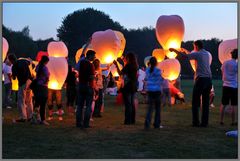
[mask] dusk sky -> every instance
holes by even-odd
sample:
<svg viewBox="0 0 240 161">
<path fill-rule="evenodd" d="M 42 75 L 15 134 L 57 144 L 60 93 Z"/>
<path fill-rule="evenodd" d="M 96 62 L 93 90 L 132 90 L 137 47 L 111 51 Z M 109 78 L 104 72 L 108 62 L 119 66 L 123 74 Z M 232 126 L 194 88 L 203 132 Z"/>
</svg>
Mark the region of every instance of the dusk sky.
<svg viewBox="0 0 240 161">
<path fill-rule="evenodd" d="M 57 40 L 57 33 L 56 29 L 59 28 L 64 17 L 77 10 L 90 7 L 102 11 L 110 16 L 111 19 L 118 22 L 127 29 L 135 29 L 145 27 L 155 27 L 158 17 L 162 15 L 178 15 L 183 18 L 185 26 L 185 32 L 184 41 L 190 40 L 218 38 L 223 40 L 237 38 L 237 3 L 170 3 L 98 3 L 13 3 L 7 2 L 9 3 L 3 3 L 3 25 L 15 31 L 21 31 L 25 26 L 29 26 L 30 34 L 34 40 L 41 39 L 46 39 L 52 37 Z"/>
</svg>

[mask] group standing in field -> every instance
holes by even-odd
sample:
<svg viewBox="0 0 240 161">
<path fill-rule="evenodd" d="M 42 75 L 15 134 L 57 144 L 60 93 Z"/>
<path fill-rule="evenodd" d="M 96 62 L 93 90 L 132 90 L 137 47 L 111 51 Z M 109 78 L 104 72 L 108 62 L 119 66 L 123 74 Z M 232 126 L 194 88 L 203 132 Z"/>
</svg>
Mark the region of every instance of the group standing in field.
<svg viewBox="0 0 240 161">
<path fill-rule="evenodd" d="M 112 62 L 116 67 L 119 75 L 118 79 L 119 83 L 118 92 L 122 94 L 125 110 L 123 124 L 128 125 L 136 124 L 137 91 L 141 85 L 140 93 L 144 96 L 145 100 L 148 104 L 144 125 L 145 129 L 149 129 L 152 121 L 152 114 L 155 109 L 154 123 L 153 124 L 154 128 L 163 128 L 161 117 L 161 107 L 172 105 L 171 96 L 183 103 L 185 102 L 184 95 L 179 88 L 175 86 L 169 80 L 162 77 L 162 71 L 157 66 L 157 61 L 155 57 L 151 57 L 145 71 L 141 70 L 144 74 L 143 78 L 139 79 L 140 70 L 136 56 L 133 52 L 129 52 L 121 57 Z M 53 119 L 54 111 L 54 102 L 56 102 L 57 108 L 58 120 L 63 121 L 63 113 L 64 115 L 61 90 L 56 90 L 48 89 L 49 78 L 51 74 L 46 66 L 49 60 L 48 56 L 42 56 L 40 62 L 35 68 L 36 77 L 28 67 L 32 65 L 31 60 L 25 59 L 18 59 L 12 54 L 9 53 L 3 67 L 5 93 L 4 106 L 10 108 L 11 104 L 11 80 L 17 78 L 19 87 L 17 98 L 17 106 L 19 110 L 19 118 L 15 122 L 25 122 L 29 121 L 47 125 Z M 68 64 L 68 74 L 65 82 L 67 99 L 66 104 L 68 113 L 73 115 L 76 114 L 76 127 L 83 128 L 87 128 L 91 127 L 91 120 L 95 117 L 102 117 L 102 113 L 104 105 L 104 99 L 106 79 L 101 72 L 109 69 L 109 66 L 102 68 L 94 50 L 86 50 L 87 45 L 82 53 L 81 57 L 75 68 Z M 209 61 L 209 52 L 205 50 L 201 41 L 198 40 L 193 43 L 194 51 L 191 53 L 185 49 L 176 49 L 170 48 L 169 50 L 182 55 L 187 59 L 196 61 L 196 70 L 194 78 L 194 84 L 192 96 L 192 126 L 197 127 L 207 127 L 209 123 L 209 107 L 213 100 L 214 96 L 211 92 L 213 88 L 212 81 L 212 76 Z M 223 91 L 221 111 L 220 124 L 223 125 L 224 111 L 227 105 L 231 104 L 232 108 L 232 126 L 237 124 L 235 116 L 237 108 L 237 57 L 238 49 L 232 50 L 232 59 L 226 62 L 222 65 L 223 81 Z M 48 117 L 46 117 L 46 105 L 48 108 Z M 203 113 L 199 117 L 199 108 Z M 118 67 L 121 63 L 122 67 Z M 77 106 L 75 110 L 75 103 Z"/>
</svg>

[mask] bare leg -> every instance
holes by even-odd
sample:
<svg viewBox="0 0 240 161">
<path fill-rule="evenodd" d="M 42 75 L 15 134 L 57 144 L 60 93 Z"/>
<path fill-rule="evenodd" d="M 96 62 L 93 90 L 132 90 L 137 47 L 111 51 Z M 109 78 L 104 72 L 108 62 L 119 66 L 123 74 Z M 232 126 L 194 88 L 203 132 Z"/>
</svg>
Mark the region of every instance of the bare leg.
<svg viewBox="0 0 240 161">
<path fill-rule="evenodd" d="M 225 111 L 226 105 L 222 105 L 221 103 L 220 108 L 220 124 L 223 124 L 224 113 Z"/>
<path fill-rule="evenodd" d="M 235 122 L 236 124 L 235 117 L 237 106 L 231 106 L 232 108 L 231 117 L 232 115 L 232 123 L 234 126 Z"/>
</svg>

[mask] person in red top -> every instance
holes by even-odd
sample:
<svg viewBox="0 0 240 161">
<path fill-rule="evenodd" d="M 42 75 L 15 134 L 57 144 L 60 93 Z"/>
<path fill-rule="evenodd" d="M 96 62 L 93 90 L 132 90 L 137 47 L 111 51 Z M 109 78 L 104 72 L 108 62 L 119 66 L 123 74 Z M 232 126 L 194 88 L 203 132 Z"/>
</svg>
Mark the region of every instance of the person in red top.
<svg viewBox="0 0 240 161">
<path fill-rule="evenodd" d="M 169 83 L 170 92 L 171 96 L 175 98 L 176 99 L 180 100 L 181 102 L 185 102 L 184 95 L 182 92 L 171 83 Z"/>
<path fill-rule="evenodd" d="M 76 126 L 82 128 L 88 128 L 90 127 L 89 124 L 91 113 L 91 107 L 93 99 L 93 94 L 94 94 L 93 90 L 95 86 L 95 80 L 94 82 L 95 76 L 95 71 L 94 66 L 91 62 L 95 59 L 95 56 L 96 52 L 92 50 L 88 50 L 86 54 L 86 58 L 81 60 L 80 59 L 78 71 L 79 71 L 79 79 L 78 100 L 78 104 L 76 114 Z M 83 117 L 84 102 L 85 104 L 86 102 L 86 109 Z"/>
</svg>

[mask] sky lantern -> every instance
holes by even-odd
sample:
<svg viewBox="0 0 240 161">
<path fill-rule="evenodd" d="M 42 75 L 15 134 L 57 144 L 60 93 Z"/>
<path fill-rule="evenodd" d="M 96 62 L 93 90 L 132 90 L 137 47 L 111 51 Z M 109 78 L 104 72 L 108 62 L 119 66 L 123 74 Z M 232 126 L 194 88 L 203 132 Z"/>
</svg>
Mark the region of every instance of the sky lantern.
<svg viewBox="0 0 240 161">
<path fill-rule="evenodd" d="M 50 42 L 48 45 L 49 62 L 48 62 L 47 66 L 49 70 L 50 74 L 50 76 L 48 84 L 48 88 L 51 89 L 57 90 L 61 90 L 67 76 L 68 70 L 68 63 L 66 58 L 64 58 L 68 56 L 68 51 L 64 43 L 62 42 Z"/>
<path fill-rule="evenodd" d="M 76 55 L 75 54 L 75 58 L 76 64 L 78 62 L 80 58 L 84 48 L 86 44 L 85 44 L 81 47 L 83 48 L 78 49 Z M 92 47 L 92 45 L 90 44 L 87 49 L 85 53 L 89 50 L 93 50 Z"/>
<path fill-rule="evenodd" d="M 113 64 L 109 67 L 109 71 L 112 73 L 113 77 L 119 77 L 119 75 L 116 67 L 115 64 Z M 121 69 L 122 71 L 123 66 L 118 62 L 117 63 L 120 71 Z"/>
<path fill-rule="evenodd" d="M 102 64 L 109 64 L 113 62 L 113 60 L 116 60 L 120 49 L 120 41 L 118 37 L 113 30 L 109 29 L 105 31 L 98 31 L 94 33 L 93 32 L 91 43 L 92 46 L 94 51 L 96 52 L 96 57 L 99 59 Z"/>
<path fill-rule="evenodd" d="M 58 41 L 53 41 L 49 43 L 47 49 L 49 56 L 54 57 L 67 57 L 68 55 L 68 50 L 65 44 L 63 43 L 65 42 L 60 41 L 56 42 Z"/>
<path fill-rule="evenodd" d="M 176 59 L 167 59 L 159 63 L 158 64 L 158 68 L 161 69 L 162 73 L 162 77 L 165 79 L 167 79 L 171 81 L 177 79 L 180 73 L 181 69 L 181 67 L 179 61 Z"/>
<path fill-rule="evenodd" d="M 40 61 L 43 55 L 44 56 L 49 56 L 47 52 L 43 51 L 39 51 L 37 54 L 36 59 L 37 62 L 41 62 Z"/>
<path fill-rule="evenodd" d="M 234 49 L 238 48 L 237 43 L 237 39 L 229 39 L 231 40 L 226 40 L 220 43 L 219 46 L 218 51 L 218 55 L 219 61 L 223 64 L 224 61 L 232 59 L 231 58 L 231 51 Z"/>
<path fill-rule="evenodd" d="M 152 56 L 148 56 L 144 58 L 144 63 L 147 68 L 148 66 L 148 64 Z"/>
<path fill-rule="evenodd" d="M 192 68 L 195 73 L 197 65 L 196 63 L 196 60 L 190 60 L 190 63 Z M 212 56 L 208 51 L 209 57 L 209 65 L 211 65 L 212 61 Z M 192 50 L 192 52 L 193 52 L 193 51 Z"/>
<path fill-rule="evenodd" d="M 2 61 L 4 61 L 6 57 L 9 47 L 7 40 L 3 37 L 2 40 Z"/>
<path fill-rule="evenodd" d="M 118 53 L 118 57 L 121 57 L 124 51 L 126 43 L 126 40 L 124 36 L 121 32 L 117 31 L 114 31 L 115 33 L 118 37 L 120 41 L 120 49 Z"/>
<path fill-rule="evenodd" d="M 176 15 L 163 15 L 158 18 L 156 26 L 156 34 L 158 42 L 160 43 L 164 50 L 166 50 L 166 56 L 169 58 L 174 58 L 178 55 L 174 52 L 170 52 L 169 49 L 169 48 L 173 48 L 178 49 L 181 47 L 181 43 L 183 39 L 184 35 L 184 29 L 185 31 L 183 19 L 180 16 Z"/>
<path fill-rule="evenodd" d="M 154 49 L 152 53 L 152 57 L 153 55 L 157 60 L 157 62 L 160 62 L 164 60 L 165 58 L 165 51 L 162 49 Z"/>
</svg>

